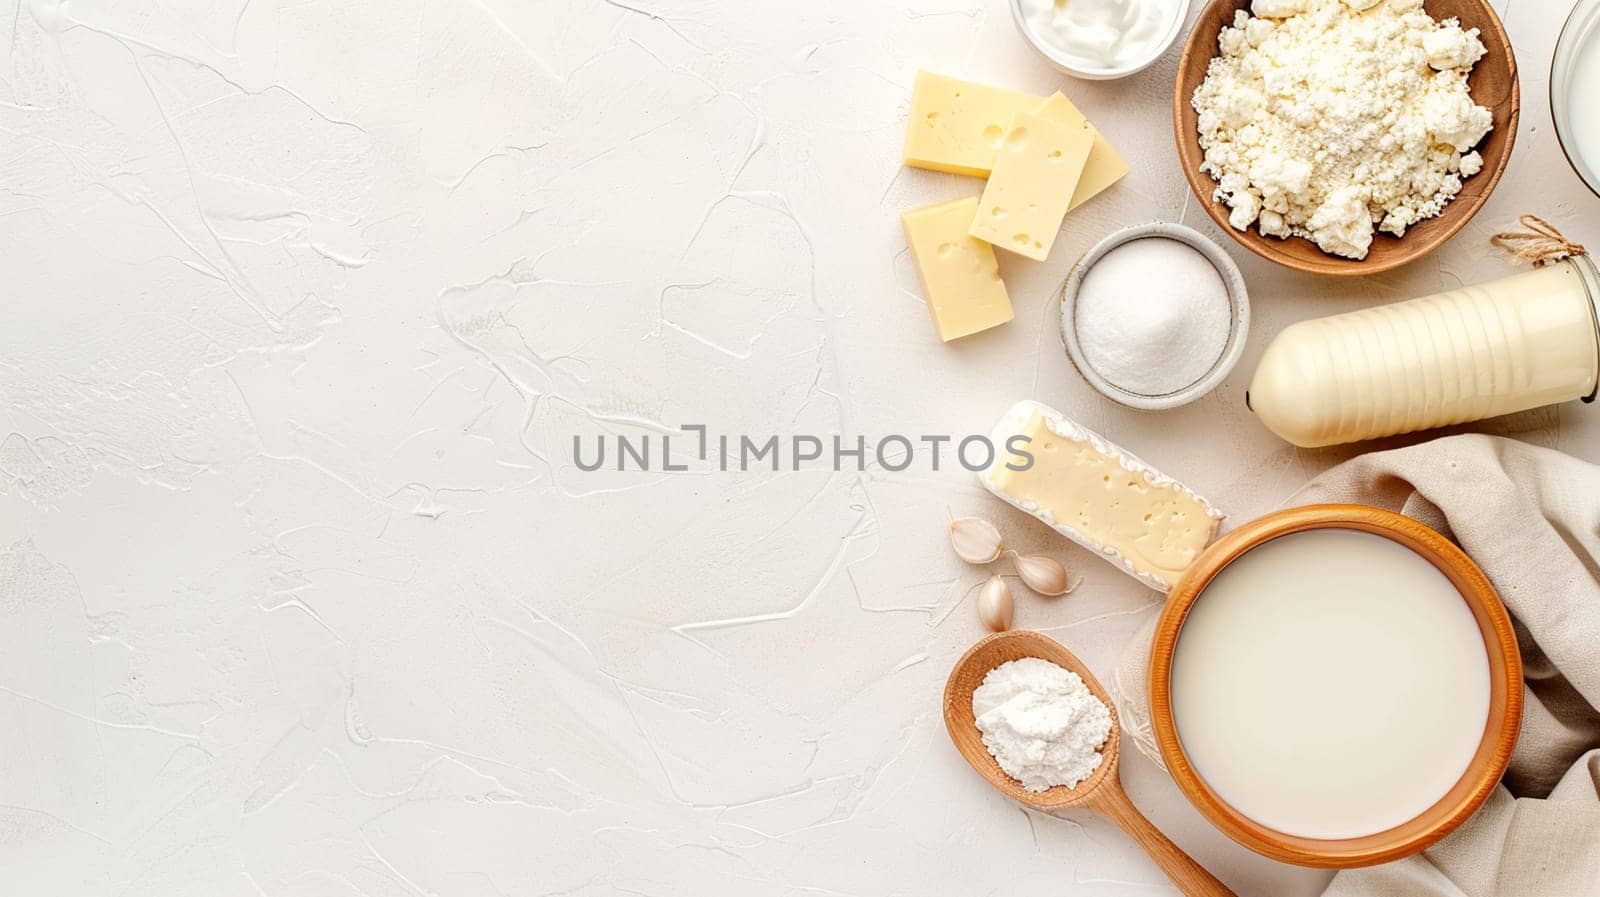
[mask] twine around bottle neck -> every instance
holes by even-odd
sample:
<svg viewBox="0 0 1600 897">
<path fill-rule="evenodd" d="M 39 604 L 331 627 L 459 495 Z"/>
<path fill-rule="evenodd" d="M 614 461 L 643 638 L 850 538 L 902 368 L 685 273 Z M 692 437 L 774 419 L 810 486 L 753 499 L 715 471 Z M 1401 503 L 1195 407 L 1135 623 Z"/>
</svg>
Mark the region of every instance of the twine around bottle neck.
<svg viewBox="0 0 1600 897">
<path fill-rule="evenodd" d="M 1516 230 L 1497 233 L 1489 238 L 1492 244 L 1508 251 L 1514 264 L 1529 262 L 1535 267 L 1541 267 L 1551 262 L 1588 253 L 1583 245 L 1569 239 L 1552 224 L 1538 215 L 1525 214 L 1518 217 L 1518 223 L 1527 230 Z"/>
</svg>

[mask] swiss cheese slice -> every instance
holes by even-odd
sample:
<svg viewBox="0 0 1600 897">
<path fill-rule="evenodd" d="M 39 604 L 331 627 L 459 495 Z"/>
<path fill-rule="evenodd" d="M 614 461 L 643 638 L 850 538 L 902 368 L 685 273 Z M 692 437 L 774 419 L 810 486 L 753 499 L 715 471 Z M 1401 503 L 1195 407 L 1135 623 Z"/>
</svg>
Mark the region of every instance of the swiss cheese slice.
<svg viewBox="0 0 1600 897">
<path fill-rule="evenodd" d="M 969 228 L 979 205 L 976 197 L 967 197 L 910 210 L 901 216 L 908 246 L 922 285 L 926 303 L 941 341 L 948 342 L 1010 321 L 1014 313 L 991 245 L 968 234 Z"/>
<path fill-rule="evenodd" d="M 916 75 L 902 157 L 907 166 L 988 178 L 1008 123 L 1017 112 L 1035 112 L 1066 124 L 1084 124 L 1086 119 L 1070 100 L 1058 92 L 1047 99 L 1030 94 L 966 81 L 921 70 Z M 1107 138 L 1097 130 L 1093 148 L 1068 209 L 1076 208 L 1127 174 L 1131 170 Z"/>
<path fill-rule="evenodd" d="M 1036 110 L 1044 100 L 1034 95 L 965 81 L 926 71 L 919 71 L 916 76 L 903 152 L 903 163 L 908 166 L 980 177 L 987 177 L 1008 124 L 1015 113 Z"/>
<path fill-rule="evenodd" d="M 1129 172 L 1129 166 L 1106 137 L 1099 132 L 1063 94 L 1056 92 L 1035 111 L 1041 115 L 1069 125 L 1087 126 L 1094 130 L 1093 146 L 1068 207 L 1069 211 L 1096 195 L 1119 180 Z"/>
<path fill-rule="evenodd" d="M 1036 260 L 1046 260 L 1058 234 L 1097 135 L 1086 121 L 1072 125 L 1031 112 L 1020 112 L 1012 116 L 970 229 L 971 234 L 996 246 Z"/>
</svg>

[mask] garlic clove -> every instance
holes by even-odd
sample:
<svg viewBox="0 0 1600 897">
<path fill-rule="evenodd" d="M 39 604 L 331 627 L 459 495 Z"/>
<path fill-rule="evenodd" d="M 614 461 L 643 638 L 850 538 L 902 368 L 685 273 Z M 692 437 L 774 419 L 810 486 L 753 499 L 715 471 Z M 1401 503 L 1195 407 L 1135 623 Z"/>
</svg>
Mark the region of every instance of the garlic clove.
<svg viewBox="0 0 1600 897">
<path fill-rule="evenodd" d="M 951 521 L 949 528 L 952 544 L 958 556 L 968 563 L 977 564 L 988 564 L 998 559 L 1004 548 L 1001 535 L 993 523 L 978 517 L 962 517 Z"/>
<path fill-rule="evenodd" d="M 1013 621 L 1014 607 L 1011 592 L 1005 581 L 999 575 L 993 575 L 984 583 L 978 595 L 977 608 L 980 620 L 989 629 L 997 632 L 1009 629 Z"/>
<path fill-rule="evenodd" d="M 1065 567 L 1053 558 L 1042 556 L 1029 556 L 1015 555 L 1013 559 L 1018 576 L 1031 590 L 1043 596 L 1054 597 L 1066 594 L 1071 588 Z"/>
</svg>

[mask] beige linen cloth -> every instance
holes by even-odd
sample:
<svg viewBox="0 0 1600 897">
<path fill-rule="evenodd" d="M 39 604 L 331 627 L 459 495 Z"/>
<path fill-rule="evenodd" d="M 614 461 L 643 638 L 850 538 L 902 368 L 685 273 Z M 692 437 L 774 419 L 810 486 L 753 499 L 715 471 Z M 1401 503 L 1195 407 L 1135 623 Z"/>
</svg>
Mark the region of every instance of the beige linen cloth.
<svg viewBox="0 0 1600 897">
<path fill-rule="evenodd" d="M 1375 867 L 1338 873 L 1323 897 L 1600 897 L 1600 467 L 1555 451 L 1486 435 L 1461 435 L 1351 459 L 1317 478 L 1284 503 L 1359 502 L 1399 511 L 1449 535 L 1473 557 L 1495 585 L 1516 622 L 1525 668 L 1525 713 L 1520 739 L 1505 779 L 1480 810 L 1452 834 L 1418 856 Z M 1143 752 L 1152 755 L 1145 686 L 1153 619 L 1124 654 L 1115 678 L 1125 728 Z"/>
</svg>

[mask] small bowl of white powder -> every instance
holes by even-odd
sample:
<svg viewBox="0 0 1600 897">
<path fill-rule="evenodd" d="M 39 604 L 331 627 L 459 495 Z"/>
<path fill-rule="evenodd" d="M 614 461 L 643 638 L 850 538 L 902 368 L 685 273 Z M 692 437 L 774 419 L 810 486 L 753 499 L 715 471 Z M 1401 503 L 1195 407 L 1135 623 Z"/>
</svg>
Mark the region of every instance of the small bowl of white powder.
<svg viewBox="0 0 1600 897">
<path fill-rule="evenodd" d="M 1083 377 L 1104 395 L 1124 405 L 1143 410 L 1160 410 L 1184 405 L 1208 393 L 1229 374 L 1242 353 L 1248 332 L 1249 308 L 1245 284 L 1235 263 L 1221 248 L 1195 230 L 1178 224 L 1154 223 L 1117 230 L 1081 257 L 1062 287 L 1061 335 L 1069 356 Z"/>
</svg>

